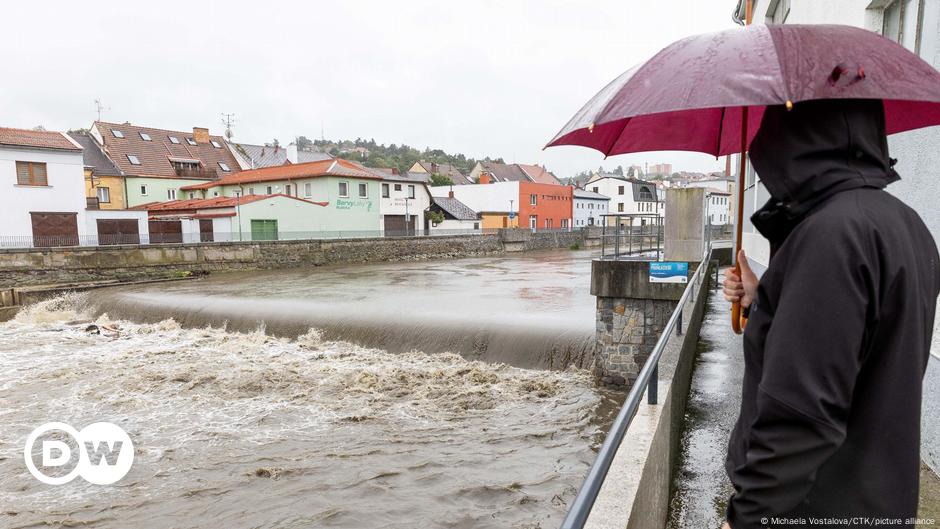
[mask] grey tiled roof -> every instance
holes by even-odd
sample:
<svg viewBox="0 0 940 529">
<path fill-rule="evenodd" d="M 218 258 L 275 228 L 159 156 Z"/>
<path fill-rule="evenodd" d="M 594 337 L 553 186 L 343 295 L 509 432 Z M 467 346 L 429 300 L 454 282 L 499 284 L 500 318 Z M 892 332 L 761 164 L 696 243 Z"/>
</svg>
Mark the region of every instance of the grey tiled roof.
<svg viewBox="0 0 940 529">
<path fill-rule="evenodd" d="M 286 147 L 280 146 L 276 147 L 263 145 L 256 145 L 241 143 L 233 143 L 232 146 L 240 155 L 249 160 L 254 168 L 260 168 L 287 164 L 287 151 Z M 330 155 L 322 152 L 304 151 L 298 150 L 298 163 L 303 163 L 333 159 Z"/>
<path fill-rule="evenodd" d="M 605 195 L 591 191 L 583 189 L 576 188 L 572 190 L 575 198 L 579 198 L 601 200 L 610 200 L 610 198 Z"/>
<path fill-rule="evenodd" d="M 122 172 L 111 161 L 102 151 L 96 140 L 86 132 L 76 131 L 67 133 L 71 138 L 82 146 L 83 150 L 83 162 L 86 167 L 91 167 L 93 176 L 121 176 Z"/>
<path fill-rule="evenodd" d="M 457 220 L 474 220 L 478 219 L 477 213 L 467 206 L 455 198 L 443 197 L 432 197 L 433 203 L 439 207 L 453 218 Z"/>
</svg>

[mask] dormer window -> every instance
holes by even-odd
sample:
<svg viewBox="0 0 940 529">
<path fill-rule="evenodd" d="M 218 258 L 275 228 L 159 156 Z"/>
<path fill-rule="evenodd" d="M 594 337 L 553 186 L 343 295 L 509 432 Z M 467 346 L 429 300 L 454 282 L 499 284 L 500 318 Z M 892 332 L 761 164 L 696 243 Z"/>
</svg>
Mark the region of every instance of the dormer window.
<svg viewBox="0 0 940 529">
<path fill-rule="evenodd" d="M 133 165 L 141 165 L 141 163 L 138 157 L 134 155 L 128 154 L 127 153 L 127 158 L 129 162 Z"/>
<path fill-rule="evenodd" d="M 222 170 L 226 172 L 230 172 L 230 168 L 229 167 L 226 163 L 222 162 L 218 162 L 218 164 Z"/>
<path fill-rule="evenodd" d="M 151 139 L 150 135 L 144 132 L 139 132 L 139 134 L 142 140 L 147 141 L 151 141 Z"/>
<path fill-rule="evenodd" d="M 185 139 L 189 145 L 196 146 L 197 144 L 197 143 L 193 138 L 189 137 Z"/>
<path fill-rule="evenodd" d="M 180 144 L 180 140 L 176 137 L 172 136 L 168 136 L 169 141 L 173 144 Z"/>
<path fill-rule="evenodd" d="M 221 148 L 221 146 L 217 141 L 213 140 L 210 142 L 213 147 L 219 149 Z"/>
<path fill-rule="evenodd" d="M 112 135 L 116 138 L 123 138 L 125 137 L 123 133 L 120 131 L 116 129 L 111 129 Z"/>
</svg>

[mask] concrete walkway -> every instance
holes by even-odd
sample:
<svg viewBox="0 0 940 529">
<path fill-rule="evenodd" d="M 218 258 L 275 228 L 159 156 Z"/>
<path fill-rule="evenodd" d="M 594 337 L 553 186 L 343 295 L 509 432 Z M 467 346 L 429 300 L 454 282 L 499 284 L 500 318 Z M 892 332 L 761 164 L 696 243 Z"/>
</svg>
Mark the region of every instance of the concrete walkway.
<svg viewBox="0 0 940 529">
<path fill-rule="evenodd" d="M 738 414 L 744 364 L 740 339 L 732 333 L 729 322 L 730 305 L 714 290 L 708 302 L 701 331 L 686 415 L 680 460 L 676 472 L 667 528 L 680 529 L 692 527 L 718 529 L 723 521 L 727 498 L 734 492 L 724 470 L 727 442 Z M 936 403 L 940 392 L 940 360 L 932 357 L 925 380 L 923 457 L 930 465 L 936 465 L 940 449 L 940 431 L 940 406 Z M 940 481 L 927 465 L 923 465 L 920 516 L 940 519 Z"/>
</svg>

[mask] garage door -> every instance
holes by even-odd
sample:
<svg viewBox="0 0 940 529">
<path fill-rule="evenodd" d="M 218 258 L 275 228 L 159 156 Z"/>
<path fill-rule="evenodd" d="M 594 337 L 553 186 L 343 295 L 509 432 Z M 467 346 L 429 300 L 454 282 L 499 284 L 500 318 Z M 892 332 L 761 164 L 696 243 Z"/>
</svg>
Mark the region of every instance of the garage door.
<svg viewBox="0 0 940 529">
<path fill-rule="evenodd" d="M 405 215 L 384 215 L 384 232 L 385 236 L 398 236 L 413 235 L 415 234 L 416 216 L 410 216 L 410 221 L 406 227 Z"/>
<path fill-rule="evenodd" d="M 74 246 L 79 244 L 78 234 L 77 213 L 62 213 L 30 212 L 31 217 L 33 238 L 33 245 L 37 247 L 62 246 Z"/>
<path fill-rule="evenodd" d="M 182 228 L 181 221 L 177 220 L 149 220 L 148 226 L 150 237 L 150 242 L 155 244 L 166 243 L 178 243 L 182 242 Z"/>
<path fill-rule="evenodd" d="M 278 227 L 277 220 L 259 219 L 252 219 L 250 223 L 252 240 L 278 240 Z"/>
<path fill-rule="evenodd" d="M 138 220 L 134 219 L 97 219 L 98 242 L 102 245 L 129 244 L 140 244 Z"/>
</svg>

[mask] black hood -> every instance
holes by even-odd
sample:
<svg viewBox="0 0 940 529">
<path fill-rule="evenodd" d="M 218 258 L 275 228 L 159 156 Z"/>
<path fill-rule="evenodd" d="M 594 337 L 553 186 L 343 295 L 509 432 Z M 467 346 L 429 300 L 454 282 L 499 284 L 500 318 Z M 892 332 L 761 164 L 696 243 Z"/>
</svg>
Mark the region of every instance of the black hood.
<svg viewBox="0 0 940 529">
<path fill-rule="evenodd" d="M 752 217 L 752 222 L 770 241 L 784 237 L 801 218 L 816 205 L 838 192 L 861 187 L 883 188 L 899 178 L 892 168 L 893 161 L 889 158 L 883 105 L 880 100 L 847 100 L 821 100 L 798 103 L 789 111 L 783 105 L 767 107 L 759 129 L 750 146 L 750 160 L 773 199 Z"/>
</svg>

